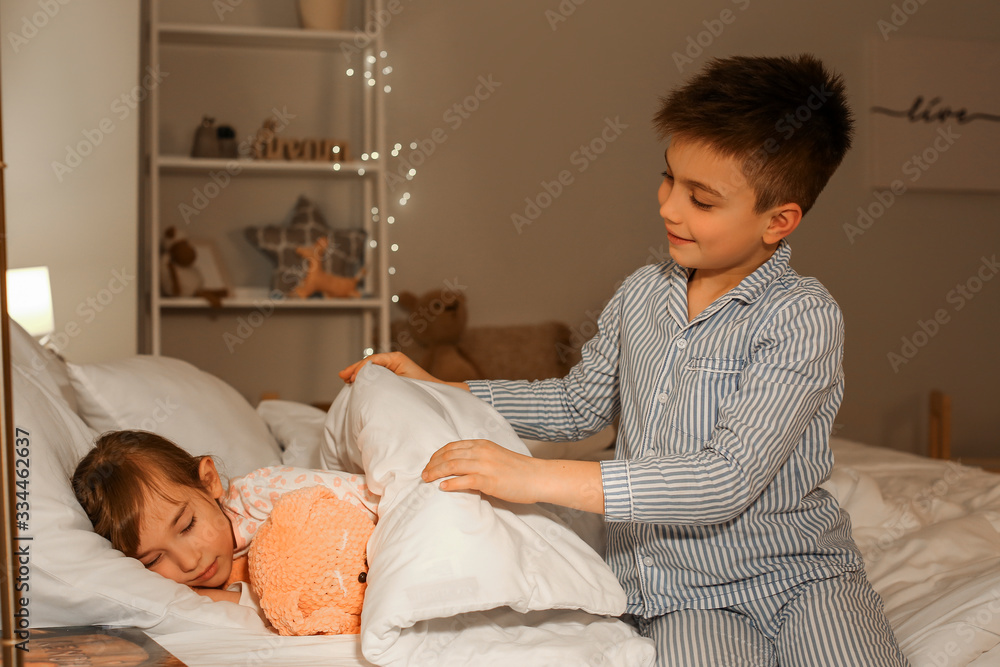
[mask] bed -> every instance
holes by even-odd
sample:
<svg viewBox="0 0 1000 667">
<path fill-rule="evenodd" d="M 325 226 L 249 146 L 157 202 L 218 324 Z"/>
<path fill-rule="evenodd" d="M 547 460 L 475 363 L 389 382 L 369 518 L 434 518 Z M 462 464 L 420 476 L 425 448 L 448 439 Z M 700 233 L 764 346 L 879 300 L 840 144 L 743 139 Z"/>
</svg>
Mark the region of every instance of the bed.
<svg viewBox="0 0 1000 667">
<path fill-rule="evenodd" d="M 14 419 L 27 463 L 30 513 L 19 531 L 22 544 L 30 544 L 29 589 L 25 615 L 31 627 L 95 624 L 139 627 L 188 665 L 550 665 L 646 665 L 652 661 L 652 646 L 616 617 L 624 607 L 624 594 L 597 553 L 603 548 L 601 517 L 551 508 L 514 506 L 468 494 L 445 494 L 417 481 L 411 468 L 444 437 L 487 437 L 538 456 L 604 458 L 614 434 L 602 433 L 580 444 L 521 442 L 490 407 L 466 394 L 377 372 L 340 396 L 328 412 L 289 401 L 265 401 L 254 409 L 227 384 L 183 362 L 170 358 L 138 356 L 100 364 L 69 364 L 43 348 L 11 322 Z M 213 453 L 232 476 L 266 465 L 365 469 L 387 508 L 369 545 L 370 580 L 360 636 L 282 637 L 269 631 L 252 609 L 212 602 L 127 560 L 92 532 L 68 485 L 69 474 L 97 433 L 116 427 L 154 430 L 197 453 Z M 834 438 L 835 470 L 825 485 L 852 517 L 854 534 L 902 647 L 913 665 L 1000 665 L 1000 477 L 978 469 Z M 416 539 L 434 530 L 435 540 Z"/>
</svg>

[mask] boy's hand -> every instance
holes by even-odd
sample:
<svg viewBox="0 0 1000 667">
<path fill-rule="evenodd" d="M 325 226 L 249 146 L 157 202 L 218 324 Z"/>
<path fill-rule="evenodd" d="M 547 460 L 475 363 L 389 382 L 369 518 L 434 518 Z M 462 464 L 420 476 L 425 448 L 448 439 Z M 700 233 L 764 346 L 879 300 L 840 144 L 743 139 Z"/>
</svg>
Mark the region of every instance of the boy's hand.
<svg viewBox="0 0 1000 667">
<path fill-rule="evenodd" d="M 434 453 L 422 472 L 422 479 L 428 483 L 444 477 L 456 476 L 440 483 L 439 488 L 446 491 L 475 490 L 500 499 L 518 503 L 538 503 L 538 485 L 535 479 L 539 460 L 516 453 L 487 440 L 462 440 L 449 443 Z"/>
<path fill-rule="evenodd" d="M 600 463 L 591 461 L 545 460 L 519 454 L 488 440 L 462 440 L 449 443 L 434 453 L 422 472 L 422 479 L 427 483 L 446 477 L 453 477 L 440 483 L 438 487 L 445 491 L 474 490 L 504 500 L 517 503 L 546 502 L 599 514 L 604 514 L 604 497 Z"/>
<path fill-rule="evenodd" d="M 237 591 L 232 591 L 214 588 L 208 588 L 190 587 L 197 593 L 216 601 L 227 601 L 239 604 L 240 598 L 240 593 Z"/>
<path fill-rule="evenodd" d="M 371 363 L 385 367 L 397 375 L 414 379 L 447 384 L 468 390 L 468 386 L 464 383 L 446 382 L 431 375 L 408 357 L 399 351 L 389 353 L 380 353 L 371 355 L 341 370 L 338 374 L 345 382 L 349 384 L 355 381 L 365 364 Z"/>
<path fill-rule="evenodd" d="M 398 375 L 415 379 L 440 382 L 405 355 L 399 352 L 373 354 L 356 362 L 339 372 L 339 376 L 347 383 L 353 383 L 364 365 L 370 362 L 387 368 Z"/>
</svg>

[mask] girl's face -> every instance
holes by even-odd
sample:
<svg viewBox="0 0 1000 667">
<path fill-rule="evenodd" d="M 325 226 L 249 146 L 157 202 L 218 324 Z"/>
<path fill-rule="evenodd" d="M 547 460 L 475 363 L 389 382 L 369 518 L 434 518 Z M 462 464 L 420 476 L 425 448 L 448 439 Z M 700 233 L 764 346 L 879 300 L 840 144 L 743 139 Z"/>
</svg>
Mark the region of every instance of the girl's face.
<svg viewBox="0 0 1000 667">
<path fill-rule="evenodd" d="M 193 587 L 216 588 L 224 584 L 231 573 L 235 540 L 231 523 L 217 502 L 224 492 L 212 458 L 206 457 L 201 460 L 201 476 L 206 489 L 199 489 L 168 483 L 163 484 L 165 493 L 177 502 L 166 501 L 155 495 L 147 499 L 146 508 L 139 532 L 139 546 L 135 557 L 150 570 L 176 582 Z"/>
</svg>

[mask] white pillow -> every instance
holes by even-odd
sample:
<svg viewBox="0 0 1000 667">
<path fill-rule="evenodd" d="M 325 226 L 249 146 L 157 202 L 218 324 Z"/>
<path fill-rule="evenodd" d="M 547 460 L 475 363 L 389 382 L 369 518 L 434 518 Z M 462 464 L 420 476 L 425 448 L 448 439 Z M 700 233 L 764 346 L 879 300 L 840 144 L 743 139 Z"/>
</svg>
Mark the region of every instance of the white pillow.
<svg viewBox="0 0 1000 667">
<path fill-rule="evenodd" d="M 529 452 L 506 421 L 491 406 L 468 393 L 445 385 L 402 378 L 379 366 L 367 364 L 352 385 L 341 391 L 329 412 L 326 424 L 328 439 L 354 460 L 363 460 L 368 488 L 379 497 L 379 520 L 368 544 L 369 579 L 361 625 L 361 646 L 366 659 L 378 665 L 466 665 L 488 645 L 490 655 L 485 664 L 538 664 L 538 654 L 550 657 L 546 664 L 585 664 L 592 655 L 602 655 L 602 664 L 634 666 L 653 663 L 653 647 L 624 623 L 613 619 L 611 633 L 599 639 L 599 624 L 625 611 L 626 596 L 617 578 L 602 558 L 540 506 L 510 503 L 475 493 L 449 493 L 421 480 L 420 473 L 432 453 L 449 441 L 482 437 L 524 455 Z M 572 614 L 572 645 L 538 647 L 541 636 L 530 612 L 583 609 L 592 615 Z M 498 623 L 508 608 L 523 614 L 517 627 Z M 485 635 L 462 629 L 480 624 Z M 619 659 L 608 660 L 609 651 L 620 649 Z M 476 612 L 473 619 L 453 615 Z"/>
<path fill-rule="evenodd" d="M 257 411 L 281 449 L 281 461 L 283 465 L 311 469 L 339 470 L 339 468 L 326 468 L 322 465 L 320 451 L 324 436 L 324 424 L 327 413 L 313 406 L 298 402 L 283 400 L 264 400 L 258 404 Z"/>
<path fill-rule="evenodd" d="M 79 413 L 87 424 L 98 433 L 122 429 L 140 429 L 154 432 L 170 440 L 195 455 L 212 455 L 220 458 L 225 476 L 241 476 L 261 467 L 279 465 L 281 452 L 266 425 L 250 404 L 233 388 L 221 380 L 181 360 L 165 357 L 141 355 L 110 362 L 84 365 L 68 364 L 70 376 L 79 404 Z"/>
<path fill-rule="evenodd" d="M 65 361 L 53 350 L 44 347 L 11 318 L 10 323 L 11 340 L 10 345 L 12 366 L 22 373 L 33 378 L 54 395 L 65 400 L 70 409 L 75 412 L 78 407 L 74 391 L 71 385 Z"/>
<path fill-rule="evenodd" d="M 146 570 L 140 563 L 112 549 L 109 542 L 93 532 L 91 523 L 72 492 L 70 479 L 78 461 L 92 446 L 95 435 L 66 404 L 33 377 L 17 374 L 12 378 L 14 419 L 20 440 L 16 446 L 27 454 L 29 512 L 26 526 L 19 529 L 20 536 L 33 538 L 18 543 L 30 551 L 28 606 L 31 627 L 102 624 L 117 626 L 134 626 L 161 632 L 173 632 L 207 627 L 244 628 L 266 632 L 253 609 L 225 603 L 215 603 L 183 586 Z"/>
</svg>

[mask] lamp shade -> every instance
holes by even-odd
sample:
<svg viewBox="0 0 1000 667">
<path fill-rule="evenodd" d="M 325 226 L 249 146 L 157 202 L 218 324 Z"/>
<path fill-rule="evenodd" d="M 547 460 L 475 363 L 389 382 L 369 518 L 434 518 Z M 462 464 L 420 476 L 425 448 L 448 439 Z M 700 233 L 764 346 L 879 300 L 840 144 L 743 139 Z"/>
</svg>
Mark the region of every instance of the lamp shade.
<svg viewBox="0 0 1000 667">
<path fill-rule="evenodd" d="M 32 268 L 12 269 L 8 270 L 6 275 L 7 285 L 7 298 L 8 314 L 32 336 L 40 337 L 53 333 L 55 328 L 48 267 L 30 267 Z"/>
</svg>

